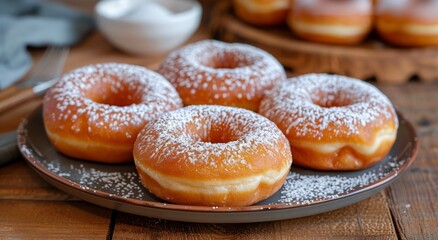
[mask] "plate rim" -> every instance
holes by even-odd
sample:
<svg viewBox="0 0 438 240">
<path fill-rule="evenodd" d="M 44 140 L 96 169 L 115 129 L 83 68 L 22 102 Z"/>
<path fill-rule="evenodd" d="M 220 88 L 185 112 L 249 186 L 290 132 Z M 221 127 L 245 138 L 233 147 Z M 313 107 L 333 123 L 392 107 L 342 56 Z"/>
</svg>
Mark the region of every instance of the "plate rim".
<svg viewBox="0 0 438 240">
<path fill-rule="evenodd" d="M 34 156 L 39 154 L 33 147 L 28 145 L 27 129 L 28 123 L 30 118 L 42 111 L 42 104 L 28 114 L 21 122 L 17 131 L 17 140 L 19 150 L 26 162 L 32 166 L 32 169 L 37 170 L 39 174 L 43 174 L 52 180 L 79 191 L 123 204 L 130 204 L 138 206 L 166 210 L 187 212 L 210 213 L 242 213 L 293 209 L 306 207 L 325 204 L 336 201 L 343 200 L 352 196 L 363 194 L 367 192 L 385 185 L 396 179 L 400 175 L 405 172 L 414 161 L 418 153 L 419 145 L 419 141 L 417 131 L 411 122 L 405 118 L 403 113 L 396 109 L 399 122 L 403 120 L 405 124 L 413 134 L 411 153 L 405 162 L 394 171 L 384 177 L 354 191 L 340 194 L 335 198 L 321 198 L 312 202 L 311 204 L 301 202 L 300 204 L 288 203 L 282 203 L 259 205 L 254 205 L 238 207 L 198 206 L 159 202 L 129 198 L 120 196 L 82 185 L 76 182 L 63 177 L 49 170 L 38 160 Z M 24 153 L 26 148 L 32 150 L 32 154 Z M 401 153 L 406 151 L 404 149 Z"/>
</svg>

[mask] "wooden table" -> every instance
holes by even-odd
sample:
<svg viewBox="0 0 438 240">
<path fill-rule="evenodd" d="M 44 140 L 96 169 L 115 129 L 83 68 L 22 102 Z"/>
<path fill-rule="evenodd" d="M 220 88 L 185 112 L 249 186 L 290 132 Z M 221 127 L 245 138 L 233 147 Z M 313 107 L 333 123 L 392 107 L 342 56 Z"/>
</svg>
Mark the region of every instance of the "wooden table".
<svg viewBox="0 0 438 240">
<path fill-rule="evenodd" d="M 319 239 L 438 239 L 438 84 L 428 84 L 412 82 L 401 86 L 377 85 L 393 102 L 417 128 L 421 146 L 417 159 L 408 171 L 387 189 L 368 199 L 342 209 L 314 216 L 274 222 L 243 224 L 202 224 L 175 222 L 132 215 L 99 207 L 80 200 L 61 192 L 45 182 L 21 159 L 0 167 L 0 239 L 10 238 L 41 238 L 118 239 L 159 239 L 163 238 L 176 239 L 186 238 L 195 239 Z M 63 72 L 65 72 L 86 64 L 115 61 L 153 67 L 159 63 L 162 57 L 152 58 L 128 56 L 110 46 L 99 33 L 94 33 L 81 44 L 72 49 Z M 16 128 L 21 118 L 40 104 L 41 99 L 36 99 L 0 115 L 0 132 L 5 132 Z M 194 41 L 209 37 L 205 30 L 201 28 L 190 41 Z M 37 60 L 44 50 L 32 50 Z"/>
</svg>

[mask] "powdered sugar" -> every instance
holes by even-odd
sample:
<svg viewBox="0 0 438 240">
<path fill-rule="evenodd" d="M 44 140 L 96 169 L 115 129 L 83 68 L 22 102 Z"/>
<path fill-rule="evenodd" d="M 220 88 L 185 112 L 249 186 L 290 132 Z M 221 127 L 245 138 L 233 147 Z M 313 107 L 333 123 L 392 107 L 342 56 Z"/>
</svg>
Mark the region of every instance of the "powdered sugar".
<svg viewBox="0 0 438 240">
<path fill-rule="evenodd" d="M 362 129 L 368 129 L 372 127 L 381 126 L 389 122 L 395 121 L 396 127 L 398 123 L 395 112 L 389 99 L 376 88 L 369 84 L 362 81 L 351 78 L 341 76 L 321 74 L 309 74 L 295 78 L 291 78 L 276 86 L 273 90 L 266 94 L 266 97 L 262 100 L 259 112 L 263 115 L 277 123 L 286 135 L 292 133 L 291 129 L 293 128 L 294 137 L 327 138 L 348 137 L 354 135 L 359 135 L 363 132 Z M 324 130 L 334 133 L 333 135 L 324 136 Z M 339 104 L 342 106 L 335 106 Z"/>
<path fill-rule="evenodd" d="M 280 203 L 303 204 L 307 203 L 309 204 L 323 200 L 330 199 L 335 199 L 354 191 L 356 191 L 384 178 L 391 174 L 402 165 L 404 164 L 404 160 L 397 159 L 397 157 L 388 156 L 385 164 L 381 164 L 370 170 L 363 170 L 361 174 L 356 174 L 352 175 L 347 173 L 343 175 L 331 172 L 321 172 L 317 175 L 313 172 L 305 172 L 307 171 L 296 172 L 293 168 L 286 180 L 281 191 L 281 195 L 278 201 Z"/>
<path fill-rule="evenodd" d="M 263 95 L 265 90 L 270 89 L 276 82 L 284 80 L 286 76 L 283 68 L 279 62 L 267 52 L 249 45 L 236 43 L 230 44 L 212 40 L 205 40 L 188 46 L 172 53 L 167 58 L 161 65 L 159 71 L 165 77 L 175 86 L 185 104 L 190 103 L 194 101 L 198 104 L 222 104 L 227 101 L 243 101 L 255 99 L 260 100 Z M 206 102 L 199 102 L 199 99 L 207 99 Z"/>
<path fill-rule="evenodd" d="M 66 179 L 71 179 L 80 185 L 82 190 L 93 191 L 100 190 L 98 191 L 109 193 L 110 197 L 112 195 L 125 198 L 133 198 L 142 199 L 146 193 L 145 189 L 138 183 L 139 181 L 137 172 L 133 171 L 123 171 L 101 170 L 91 167 L 87 164 L 77 163 L 78 164 L 63 165 L 57 161 L 43 161 L 43 163 L 48 170 Z M 126 166 L 122 166 L 121 169 L 127 168 Z"/>
<path fill-rule="evenodd" d="M 118 133 L 125 138 L 134 140 L 138 130 L 146 122 L 154 118 L 160 113 L 174 109 L 182 106 L 182 102 L 172 85 L 158 74 L 142 67 L 125 64 L 107 63 L 82 67 L 63 76 L 44 98 L 44 112 L 45 120 L 56 122 L 50 126 L 66 131 L 70 131 L 77 134 L 85 131 L 89 134 L 98 134 L 104 132 Z"/>
<path fill-rule="evenodd" d="M 134 156 L 136 160 L 143 159 L 142 155 L 147 154 L 147 159 L 154 159 L 157 165 L 165 161 L 179 161 L 181 165 L 194 167 L 203 165 L 214 166 L 222 165 L 225 171 L 234 171 L 240 167 L 247 168 L 254 167 L 247 160 L 245 156 L 251 156 L 258 152 L 264 153 L 257 157 L 266 159 L 281 155 L 283 159 L 290 157 L 290 149 L 284 136 L 278 128 L 272 122 L 257 114 L 247 110 L 237 108 L 211 105 L 195 105 L 163 114 L 154 121 L 146 125 L 137 138 Z M 283 141 L 284 145 L 278 145 L 278 141 Z"/>
<path fill-rule="evenodd" d="M 292 168 L 283 186 L 279 192 L 269 200 L 269 204 L 280 204 L 284 203 L 294 205 L 305 205 L 310 204 L 324 200 L 335 199 L 356 191 L 387 177 L 397 171 L 405 163 L 405 159 L 399 159 L 395 157 L 388 156 L 387 159 L 380 164 L 370 169 L 366 169 L 359 172 L 343 172 L 343 173 L 316 171 L 310 171 L 303 169 Z M 137 173 L 134 168 L 127 169 L 126 165 L 118 167 L 121 170 L 116 170 L 116 167 L 110 167 L 114 170 L 105 170 L 105 167 L 99 166 L 93 167 L 86 163 L 75 161 L 70 164 L 62 163 L 58 161 L 39 160 L 48 170 L 56 174 L 73 182 L 80 184 L 82 189 L 90 192 L 97 191 L 105 192 L 111 195 L 128 198 L 157 201 L 141 184 Z"/>
<path fill-rule="evenodd" d="M 172 207 L 164 204 L 167 203 L 156 198 L 143 187 L 133 164 L 112 165 L 95 163 L 69 158 L 57 152 L 51 147 L 42 127 L 42 122 L 40 114 L 30 117 L 29 125 L 25 122 L 18 128 L 20 149 L 30 164 L 48 169 L 42 173 L 46 175 L 51 172 L 63 178 L 64 183 L 73 185 L 75 187 L 92 194 L 98 192 L 102 193 L 108 196 L 120 197 L 152 202 L 161 203 L 166 207 Z M 327 199 L 338 199 L 349 194 L 356 194 L 363 188 L 368 189 L 377 187 L 384 183 L 392 180 L 413 161 L 413 157 L 416 146 L 413 141 L 414 133 L 407 130 L 406 121 L 401 121 L 402 125 L 401 134 L 390 155 L 374 166 L 360 171 L 342 172 L 331 172 L 307 170 L 302 168 L 292 167 L 288 177 L 281 190 L 268 199 L 256 205 L 272 204 L 273 208 L 280 204 L 287 204 L 293 206 L 310 206 L 314 203 L 323 201 Z M 267 209 L 270 207 L 263 207 L 260 209 Z"/>
</svg>

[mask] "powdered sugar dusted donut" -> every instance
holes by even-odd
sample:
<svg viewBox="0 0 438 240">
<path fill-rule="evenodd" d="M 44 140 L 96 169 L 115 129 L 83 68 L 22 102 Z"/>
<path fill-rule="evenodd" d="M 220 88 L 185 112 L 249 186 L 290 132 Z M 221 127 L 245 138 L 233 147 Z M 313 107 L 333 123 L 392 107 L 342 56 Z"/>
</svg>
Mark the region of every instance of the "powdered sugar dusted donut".
<svg viewBox="0 0 438 240">
<path fill-rule="evenodd" d="M 172 53 L 162 63 L 158 71 L 174 85 L 181 97 L 185 105 L 212 104 L 240 107 L 256 111 L 263 96 L 265 91 L 272 88 L 275 84 L 285 79 L 286 77 L 284 69 L 277 60 L 266 52 L 257 48 L 244 44 L 234 43 L 230 44 L 212 40 L 206 40 L 189 45 Z"/>
<path fill-rule="evenodd" d="M 260 113 L 276 123 L 289 140 L 294 156 L 294 164 L 315 169 L 328 170 L 355 170 L 364 168 L 372 165 L 383 159 L 389 151 L 395 141 L 398 125 L 398 119 L 395 111 L 389 99 L 373 86 L 362 81 L 342 76 L 319 74 L 309 74 L 289 79 L 277 86 L 265 96 L 261 103 Z"/>
<path fill-rule="evenodd" d="M 379 33 L 384 39 L 390 43 L 395 45 L 412 47 L 415 46 L 425 46 L 438 45 L 438 1 L 434 0 L 380 0 L 377 6 L 377 19 L 376 26 Z"/>
<path fill-rule="evenodd" d="M 230 107 L 210 105 L 197 105 L 180 109 L 163 114 L 154 121 L 148 123 L 138 136 L 134 149 L 134 155 L 135 163 L 143 184 L 155 195 L 170 202 L 182 204 L 213 206 L 243 206 L 252 204 L 262 200 L 274 194 L 282 185 L 289 171 L 292 159 L 288 141 L 279 129 L 270 121 L 264 117 L 248 110 Z"/>
<path fill-rule="evenodd" d="M 295 0 L 287 20 L 288 24 L 295 34 L 303 39 L 318 42 L 333 44 L 357 44 L 365 38 L 372 28 L 373 14 L 373 6 L 371 0 Z"/>
<path fill-rule="evenodd" d="M 73 71 L 65 75 L 49 90 L 44 99 L 43 106 L 43 113 L 45 129 L 51 142 L 57 150 L 69 156 L 86 160 L 110 163 L 132 161 L 132 148 L 137 135 L 145 124 L 164 112 L 182 107 L 182 102 L 172 85 L 160 75 L 143 67 L 124 64 L 108 63 L 86 66 Z"/>
</svg>

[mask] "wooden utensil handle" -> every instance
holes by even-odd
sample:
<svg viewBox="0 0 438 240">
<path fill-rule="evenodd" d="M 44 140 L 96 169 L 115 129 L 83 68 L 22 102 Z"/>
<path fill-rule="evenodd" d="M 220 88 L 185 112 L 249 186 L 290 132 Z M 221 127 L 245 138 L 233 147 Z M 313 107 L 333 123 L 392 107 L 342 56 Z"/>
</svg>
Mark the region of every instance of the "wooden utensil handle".
<svg viewBox="0 0 438 240">
<path fill-rule="evenodd" d="M 18 90 L 15 86 L 11 86 L 9 87 L 8 87 L 0 91 L 0 101 L 12 96 L 14 93 L 18 91 Z"/>
<path fill-rule="evenodd" d="M 2 100 L 0 100 L 0 113 L 5 111 L 26 101 L 27 100 L 31 99 L 36 96 L 35 95 L 32 88 L 29 88 L 21 91 L 19 91 L 10 97 Z"/>
</svg>

